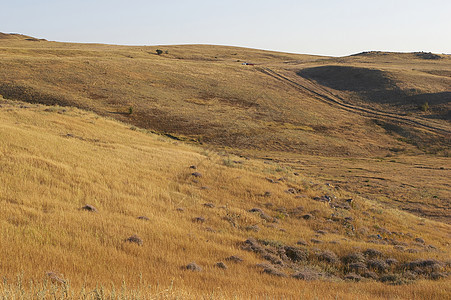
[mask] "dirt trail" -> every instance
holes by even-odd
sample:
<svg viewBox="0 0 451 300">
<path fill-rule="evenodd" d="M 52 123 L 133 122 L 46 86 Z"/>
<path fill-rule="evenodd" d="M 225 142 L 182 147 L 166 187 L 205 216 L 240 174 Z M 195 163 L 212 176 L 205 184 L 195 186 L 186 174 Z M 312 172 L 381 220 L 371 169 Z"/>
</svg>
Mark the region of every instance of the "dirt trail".
<svg viewBox="0 0 451 300">
<path fill-rule="evenodd" d="M 319 100 L 330 105 L 334 105 L 344 110 L 369 117 L 395 121 L 424 129 L 447 136 L 451 136 L 451 130 L 442 125 L 434 124 L 425 120 L 418 121 L 420 120 L 386 112 L 360 107 L 342 102 L 344 100 L 337 96 L 332 94 L 328 91 L 312 81 L 304 78 L 302 78 L 302 85 L 299 81 L 295 81 L 267 67 L 259 67 L 258 70 L 263 73 L 287 84 L 302 92 L 312 95 Z"/>
</svg>

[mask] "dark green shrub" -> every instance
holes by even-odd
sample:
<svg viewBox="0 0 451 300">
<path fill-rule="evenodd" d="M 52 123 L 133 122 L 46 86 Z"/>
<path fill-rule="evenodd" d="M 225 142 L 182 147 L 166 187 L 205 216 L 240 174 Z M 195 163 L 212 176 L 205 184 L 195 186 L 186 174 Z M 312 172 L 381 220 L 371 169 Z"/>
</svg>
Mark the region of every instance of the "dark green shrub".
<svg viewBox="0 0 451 300">
<path fill-rule="evenodd" d="M 424 112 L 428 112 L 430 109 L 428 102 L 426 102 L 422 105 L 421 105 L 420 109 Z"/>
</svg>

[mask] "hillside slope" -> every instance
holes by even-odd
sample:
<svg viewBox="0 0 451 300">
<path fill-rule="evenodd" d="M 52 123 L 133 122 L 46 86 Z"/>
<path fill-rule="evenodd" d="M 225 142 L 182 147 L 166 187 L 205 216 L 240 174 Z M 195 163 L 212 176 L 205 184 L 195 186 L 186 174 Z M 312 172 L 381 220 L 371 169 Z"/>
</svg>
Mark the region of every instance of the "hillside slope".
<svg viewBox="0 0 451 300">
<path fill-rule="evenodd" d="M 272 162 L 241 158 L 187 145 L 141 129 L 74 108 L 35 105 L 0 99 L 0 254 L 5 259 L 0 262 L 0 275 L 12 282 L 17 274 L 22 273 L 23 282 L 43 280 L 49 272 L 53 282 L 70 281 L 70 293 L 78 294 L 83 284 L 87 294 L 101 283 L 109 292 L 111 283 L 119 289 L 123 282 L 136 294 L 150 293 L 156 297 L 210 298 L 319 297 L 324 299 L 427 298 L 444 299 L 451 294 L 449 279 L 443 279 L 450 271 L 450 226 L 386 207 L 374 201 L 313 179 L 304 173 L 295 174 L 291 169 Z M 4 284 L 0 288 L 21 294 L 27 287 L 15 288 Z M 195 272 L 184 267 L 193 261 L 203 269 Z M 97 212 L 80 209 L 88 204 L 96 208 Z M 216 266 L 222 261 L 228 269 Z"/>
<path fill-rule="evenodd" d="M 371 52 L 338 58 L 282 53 L 233 47 L 198 45 L 132 47 L 94 44 L 75 44 L 50 42 L 21 35 L 2 34 L 0 40 L 0 95 L 8 99 L 51 105 L 71 106 L 85 109 L 156 132 L 213 149 L 248 157 L 263 158 L 312 175 L 325 182 L 340 186 L 351 192 L 421 216 L 450 223 L 451 193 L 448 182 L 450 167 L 449 155 L 450 143 L 449 102 L 451 62 L 450 56 L 424 53 L 397 53 Z M 156 49 L 164 51 L 157 56 Z"/>
<path fill-rule="evenodd" d="M 260 150 L 287 153 L 358 157 L 381 156 L 393 153 L 393 149 L 400 149 L 404 153 L 433 153 L 447 156 L 450 143 L 449 104 L 451 58 L 444 56 L 438 60 L 429 60 L 396 54 L 356 56 L 345 58 L 337 58 L 281 53 L 243 48 L 196 45 L 154 47 L 133 47 L 87 44 L 72 44 L 30 40 L 0 39 L 0 93 L 5 98 L 37 103 L 67 105 L 92 110 L 101 115 L 108 116 L 148 129 L 220 147 L 248 150 Z M 422 112 L 417 107 L 427 101 L 430 111 Z M 160 55 L 155 54 L 158 47 L 164 52 Z"/>
</svg>

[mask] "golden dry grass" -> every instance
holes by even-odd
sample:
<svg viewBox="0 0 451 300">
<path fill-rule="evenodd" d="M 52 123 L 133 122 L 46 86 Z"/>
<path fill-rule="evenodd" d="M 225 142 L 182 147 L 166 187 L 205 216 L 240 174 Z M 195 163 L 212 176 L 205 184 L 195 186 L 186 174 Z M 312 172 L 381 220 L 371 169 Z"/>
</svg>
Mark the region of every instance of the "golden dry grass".
<svg viewBox="0 0 451 300">
<path fill-rule="evenodd" d="M 29 293 L 28 280 L 44 281 L 46 272 L 56 272 L 70 282 L 70 288 L 76 298 L 83 284 L 89 292 L 101 284 L 109 294 L 113 283 L 117 291 L 125 280 L 129 295 L 166 298 L 306 298 L 372 299 L 376 298 L 405 299 L 444 299 L 450 295 L 449 279 L 437 281 L 423 280 L 410 285 L 396 286 L 372 282 L 361 283 L 316 281 L 306 282 L 290 278 L 279 278 L 264 274 L 255 265 L 263 260 L 257 255 L 240 249 L 239 243 L 251 236 L 264 240 L 293 245 L 300 239 L 316 238 L 315 230 L 322 229 L 330 233 L 320 237 L 325 243 L 308 246 L 332 250 L 340 257 L 357 249 L 375 248 L 402 262 L 428 257 L 445 262 L 450 256 L 449 248 L 450 226 L 443 223 L 421 219 L 343 190 L 330 187 L 304 173 L 295 177 L 290 169 L 278 164 L 240 158 L 185 144 L 122 123 L 73 108 L 49 107 L 3 100 L 0 109 L 0 178 L 1 182 L 0 231 L 0 274 L 14 284 L 16 274 L 23 274 L 24 291 Z M 420 252 L 412 253 L 396 250 L 393 246 L 368 243 L 365 235 L 349 233 L 341 224 L 328 221 L 332 212 L 339 212 L 353 217 L 356 232 L 365 227 L 369 234 L 376 234 L 381 226 L 390 231 L 403 232 L 395 238 Z M 271 202 L 277 207 L 293 208 L 300 205 L 317 216 L 313 221 L 281 216 L 275 227 L 246 210 L 259 206 L 272 216 L 278 216 L 277 211 L 264 207 L 265 202 Z M 332 193 L 339 198 L 354 197 L 355 205 L 351 211 L 335 210 L 311 198 L 325 193 Z M 214 264 L 232 255 L 240 255 L 245 261 L 241 264 L 228 263 L 228 270 L 217 269 Z M 143 239 L 143 247 L 129 243 L 124 240 L 135 233 Z M 192 272 L 180 268 L 193 261 L 204 269 L 200 272 Z M 428 250 L 412 240 L 419 236 L 437 249 Z M 285 192 L 290 187 L 299 188 L 306 197 L 298 198 Z M 13 284 L 2 288 L 4 295 L 9 291 L 17 296 L 21 289 Z M 202 176 L 194 182 L 189 165 L 195 165 Z M 86 203 L 98 208 L 97 214 L 80 210 Z M 273 185 L 266 179 L 283 177 L 287 180 Z M 246 231 L 246 227 L 257 224 L 260 228 L 259 232 Z M 192 218 L 205 217 L 205 223 L 192 222 Z M 272 192 L 270 198 L 261 196 L 266 191 Z M 148 216 L 148 221 L 136 219 L 141 215 Z M 214 203 L 214 208 L 205 207 L 203 203 Z"/>
<path fill-rule="evenodd" d="M 0 295 L 5 298 L 74 297 L 108 298 L 114 292 L 123 298 L 207 298 L 408 299 L 444 299 L 450 296 L 449 279 L 427 280 L 428 274 L 411 284 L 396 286 L 368 280 L 357 283 L 341 280 L 346 271 L 342 265 L 329 265 L 314 258 L 304 263 L 338 275 L 333 280 L 306 282 L 289 277 L 281 278 L 265 274 L 256 264 L 265 261 L 260 255 L 240 249 L 241 243 L 251 236 L 274 245 L 294 245 L 303 238 L 310 252 L 330 250 L 340 256 L 373 247 L 401 264 L 418 259 L 435 259 L 445 263 L 440 272 L 449 273 L 451 232 L 449 214 L 450 205 L 449 116 L 450 57 L 446 56 L 439 60 L 424 60 L 413 54 L 375 53 L 339 58 L 279 53 L 243 48 L 193 45 L 158 47 L 135 47 L 57 43 L 34 39 L 25 36 L 0 34 L 0 275 L 9 280 L 0 287 Z M 325 195 L 336 196 L 338 201 L 353 198 L 352 209 L 333 208 L 313 199 Z M 237 254 L 245 260 L 241 265 L 227 262 L 228 270 L 217 269 L 215 263 Z M 66 285 L 42 286 L 48 279 L 47 272 L 54 272 L 67 281 Z M 315 218 L 305 220 L 278 208 L 290 210 L 300 206 Z M 261 207 L 268 216 L 279 221 L 275 224 L 247 210 Z M 194 273 L 181 267 L 194 261 L 204 270 Z M 125 241 L 133 234 L 144 240 L 142 247 Z M 430 101 L 431 111 L 421 112 L 417 106 L 425 101 Z M 80 210 L 86 203 L 97 207 L 97 213 Z M 281 270 L 290 276 L 296 270 L 286 264 Z M 159 56 L 154 53 L 157 48 L 168 52 Z M 190 174 L 195 171 L 203 176 L 196 179 Z M 414 238 L 424 238 L 425 244 L 417 243 Z M 242 66 L 243 61 L 257 64 L 253 66 Z M 205 218 L 204 222 L 192 222 L 197 217 Z M 311 239 L 320 239 L 324 243 L 314 244 Z"/>
<path fill-rule="evenodd" d="M 272 151 L 320 155 L 365 157 L 393 153 L 392 149 L 402 149 L 405 153 L 427 151 L 446 155 L 449 144 L 449 123 L 444 119 L 449 108 L 449 88 L 451 81 L 446 71 L 451 69 L 451 59 L 447 56 L 438 61 L 418 59 L 412 54 L 368 55 L 337 58 L 281 53 L 241 48 L 198 45 L 137 47 L 88 44 L 74 44 L 12 39 L 0 40 L 0 93 L 6 98 L 49 104 L 67 105 L 90 109 L 101 115 L 115 118 L 140 127 L 220 146 L 242 149 Z M 375 123 L 381 116 L 364 114 L 322 101 L 326 96 L 368 108 L 407 114 L 404 118 L 447 130 L 447 135 L 415 129 L 410 123 L 393 128 L 389 126 L 398 119 L 383 119 Z M 334 89 L 335 77 L 315 81 L 303 76 L 303 70 L 319 70 L 321 76 L 323 66 L 326 74 L 335 74 L 329 68 L 345 66 L 345 72 L 337 73 L 348 85 L 349 90 Z M 364 84 L 375 81 L 369 101 L 354 90 L 354 81 Z M 422 113 L 417 106 L 428 100 L 432 112 Z M 390 82 L 385 94 L 378 94 L 379 82 Z M 154 52 L 159 48 L 169 53 L 160 55 Z M 255 66 L 243 66 L 243 61 L 255 63 Z M 398 90 L 402 92 L 402 97 L 394 98 Z M 354 76 L 361 76 L 364 80 L 356 81 Z M 133 114 L 128 114 L 129 107 L 133 107 Z M 439 73 L 430 74 L 431 69 Z M 378 73 L 371 75 L 374 68 Z"/>
</svg>

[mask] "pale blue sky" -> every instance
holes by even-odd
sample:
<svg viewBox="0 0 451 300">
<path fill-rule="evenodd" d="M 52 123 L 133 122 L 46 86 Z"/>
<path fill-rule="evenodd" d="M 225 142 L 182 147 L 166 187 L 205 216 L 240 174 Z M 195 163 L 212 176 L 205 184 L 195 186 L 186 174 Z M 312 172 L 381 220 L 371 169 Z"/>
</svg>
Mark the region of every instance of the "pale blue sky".
<svg viewBox="0 0 451 300">
<path fill-rule="evenodd" d="M 174 0 L 170 1 L 118 0 L 0 0 L 0 32 L 14 32 L 57 41 L 86 42 L 138 45 L 187 44 L 207 44 L 230 45 L 290 52 L 341 56 L 369 50 L 379 50 L 409 52 L 414 51 L 429 51 L 439 53 L 451 53 L 451 0 L 376 0 L 372 1 L 358 0 L 312 0 L 308 1 L 280 0 L 240 0 L 218 1 L 196 0 L 188 1 Z"/>
</svg>

